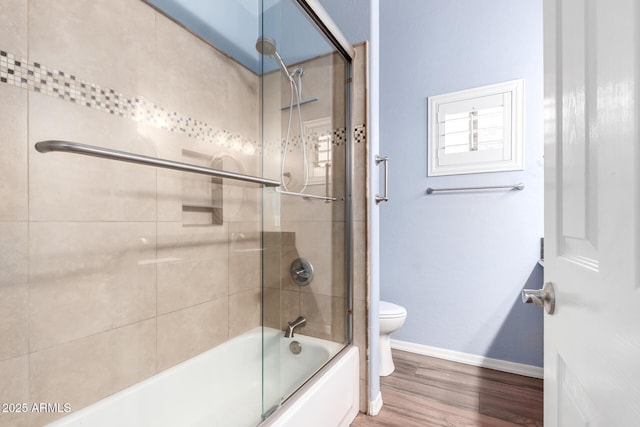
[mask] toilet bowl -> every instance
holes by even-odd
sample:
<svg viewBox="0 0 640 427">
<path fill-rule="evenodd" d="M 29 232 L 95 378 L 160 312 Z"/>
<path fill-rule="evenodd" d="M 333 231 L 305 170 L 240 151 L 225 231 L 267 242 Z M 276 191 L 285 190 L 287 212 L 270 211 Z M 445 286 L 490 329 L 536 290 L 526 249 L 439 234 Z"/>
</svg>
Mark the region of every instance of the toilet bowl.
<svg viewBox="0 0 640 427">
<path fill-rule="evenodd" d="M 406 319 L 407 312 L 404 307 L 385 301 L 380 301 L 379 308 L 380 350 L 380 370 L 379 374 L 382 376 L 388 376 L 395 370 L 395 366 L 392 357 L 390 342 L 390 335 L 401 327 L 402 327 Z"/>
</svg>

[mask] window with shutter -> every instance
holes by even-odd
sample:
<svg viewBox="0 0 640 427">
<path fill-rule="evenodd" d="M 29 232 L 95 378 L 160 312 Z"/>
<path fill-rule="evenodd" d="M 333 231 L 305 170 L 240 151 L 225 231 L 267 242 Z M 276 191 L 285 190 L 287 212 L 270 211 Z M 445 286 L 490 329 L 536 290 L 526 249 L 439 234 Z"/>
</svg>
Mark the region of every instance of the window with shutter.
<svg viewBox="0 0 640 427">
<path fill-rule="evenodd" d="M 331 118 L 328 117 L 319 119 L 306 121 L 304 123 L 304 131 L 309 145 L 310 153 L 309 184 L 326 184 L 326 181 L 331 172 L 333 134 Z"/>
<path fill-rule="evenodd" d="M 433 176 L 517 170 L 523 170 L 522 134 L 523 130 L 523 79 L 441 95 L 428 97 L 428 126 L 429 130 L 428 153 L 428 175 Z"/>
</svg>

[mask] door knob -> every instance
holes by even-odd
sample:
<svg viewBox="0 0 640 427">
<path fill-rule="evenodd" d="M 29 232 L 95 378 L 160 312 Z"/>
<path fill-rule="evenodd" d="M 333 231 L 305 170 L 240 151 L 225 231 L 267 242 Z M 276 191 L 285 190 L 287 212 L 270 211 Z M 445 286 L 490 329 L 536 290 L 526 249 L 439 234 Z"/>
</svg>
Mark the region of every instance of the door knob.
<svg viewBox="0 0 640 427">
<path fill-rule="evenodd" d="M 525 303 L 533 303 L 540 307 L 544 307 L 547 314 L 553 314 L 555 307 L 555 294 L 553 284 L 550 282 L 546 282 L 542 289 L 538 290 L 522 289 L 522 301 Z"/>
</svg>

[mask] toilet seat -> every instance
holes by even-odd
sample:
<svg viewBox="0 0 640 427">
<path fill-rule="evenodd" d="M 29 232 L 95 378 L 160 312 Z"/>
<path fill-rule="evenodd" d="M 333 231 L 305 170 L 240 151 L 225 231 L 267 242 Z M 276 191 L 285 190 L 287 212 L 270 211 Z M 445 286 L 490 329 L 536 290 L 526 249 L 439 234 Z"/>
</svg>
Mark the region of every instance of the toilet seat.
<svg viewBox="0 0 640 427">
<path fill-rule="evenodd" d="M 385 319 L 405 317 L 407 313 L 406 309 L 404 307 L 385 301 L 380 301 L 379 306 L 379 316 L 381 319 Z"/>
</svg>

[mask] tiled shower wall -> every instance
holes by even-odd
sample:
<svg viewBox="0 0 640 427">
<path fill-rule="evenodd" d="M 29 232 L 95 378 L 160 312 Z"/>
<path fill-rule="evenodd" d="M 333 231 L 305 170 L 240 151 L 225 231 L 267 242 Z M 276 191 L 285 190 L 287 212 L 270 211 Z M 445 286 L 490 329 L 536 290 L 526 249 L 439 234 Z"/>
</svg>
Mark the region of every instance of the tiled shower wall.
<svg viewBox="0 0 640 427">
<path fill-rule="evenodd" d="M 186 192 L 190 201 L 201 193 L 203 178 L 187 178 L 181 173 L 61 153 L 40 154 L 33 149 L 34 142 L 46 139 L 63 139 L 183 162 L 185 153 L 198 153 L 200 157 L 223 168 L 261 176 L 259 77 L 138 0 L 95 0 L 91 2 L 3 0 L 0 10 L 0 100 L 0 175 L 0 353 L 0 402 L 68 402 L 75 411 L 260 324 L 260 250 L 261 213 L 260 188 L 224 181 L 222 224 L 195 227 L 183 208 Z M 355 143 L 354 215 L 355 243 L 355 342 L 361 346 L 361 399 L 366 395 L 366 308 L 364 182 L 365 142 Z M 37 426 L 65 414 L 1 414 L 0 426 Z M 354 69 L 363 76 L 355 85 L 354 124 L 364 124 L 364 61 Z"/>
<path fill-rule="evenodd" d="M 320 176 L 318 182 L 310 181 L 304 193 L 323 196 L 327 195 L 337 198 L 332 202 L 285 195 L 281 196 L 279 229 L 283 232 L 282 237 L 278 275 L 269 274 L 272 269 L 270 263 L 265 263 L 265 286 L 265 315 L 273 311 L 280 319 L 266 317 L 267 325 L 282 329 L 286 327 L 288 322 L 302 315 L 308 320 L 300 333 L 341 343 L 345 341 L 346 322 L 345 229 L 345 163 L 346 145 L 345 124 L 345 83 L 346 70 L 344 61 L 336 53 L 321 56 L 289 66 L 290 70 L 300 68 L 304 70 L 302 78 L 303 99 L 317 99 L 300 107 L 302 121 L 328 120 L 332 132 L 320 132 L 331 136 L 331 167 L 327 168 L 329 177 Z M 284 166 L 285 178 L 290 191 L 301 191 L 303 187 L 303 160 L 297 108 L 280 112 L 280 104 L 287 105 L 290 99 L 290 86 L 281 72 L 277 71 L 264 77 L 264 85 L 281 88 L 275 97 L 279 103 L 274 109 L 279 112 L 273 119 L 277 128 L 276 135 L 286 135 L 291 112 L 290 141 Z M 301 256 L 313 265 L 315 276 L 309 285 L 300 287 L 292 279 L 290 273 L 292 262 Z M 308 162 L 312 171 L 314 145 L 318 142 L 314 135 L 306 134 L 306 145 Z M 276 167 L 280 168 L 281 160 L 277 159 Z M 272 174 L 279 175 L 279 170 Z"/>
<path fill-rule="evenodd" d="M 353 284 L 353 342 L 359 349 L 360 412 L 367 413 L 369 404 L 369 386 L 368 367 L 369 363 L 368 348 L 368 303 L 369 293 L 368 234 L 369 228 L 367 208 L 368 204 L 369 190 L 367 185 L 368 179 L 368 145 L 367 141 L 369 91 L 368 86 L 368 43 L 355 45 L 356 53 L 352 66 L 351 116 L 354 127 L 352 131 L 353 143 L 352 175 L 350 179 L 352 183 L 352 234 L 353 238 L 351 249 L 353 264 L 352 276 Z"/>
<path fill-rule="evenodd" d="M 334 53 L 289 66 L 290 70 L 300 67 L 304 68 L 302 100 L 318 98 L 315 102 L 304 104 L 301 108 L 304 121 L 329 117 L 332 121 L 332 165 L 329 180 L 330 184 L 328 192 L 324 181 L 310 184 L 304 193 L 337 197 L 337 201 L 326 203 L 321 200 L 287 196 L 282 196 L 279 228 L 282 234 L 265 239 L 265 255 L 277 262 L 265 262 L 265 288 L 264 301 L 265 325 L 285 329 L 288 322 L 302 315 L 308 320 L 299 333 L 344 343 L 346 329 L 345 258 L 345 172 L 346 136 L 340 129 L 344 129 L 344 111 L 341 100 L 345 97 L 344 68 L 339 57 Z M 354 344 L 360 348 L 360 411 L 367 412 L 367 356 L 366 291 L 367 287 L 366 240 L 366 125 L 366 83 L 367 45 L 361 44 L 356 47 L 356 55 L 352 64 L 351 118 L 353 123 L 351 134 L 353 160 L 352 191 L 353 242 L 351 248 L 352 255 Z M 301 146 L 296 113 L 294 109 L 291 137 L 293 148 L 289 150 L 284 172 L 290 172 L 292 177 L 291 191 L 300 191 L 302 184 L 302 165 Z M 307 260 L 314 266 L 315 277 L 309 286 L 299 287 L 290 277 L 290 264 L 299 256 Z M 290 98 L 289 86 L 279 71 L 265 76 L 265 84 L 272 90 L 279 88 L 279 93 L 273 97 L 286 106 Z M 278 131 L 285 135 L 288 119 L 288 110 L 271 117 L 272 121 L 280 123 Z M 313 145 L 313 138 L 307 135 L 307 145 Z M 272 175 L 279 175 L 279 163 Z"/>
<path fill-rule="evenodd" d="M 259 141 L 259 77 L 195 37 L 142 2 L 134 0 L 99 0 L 88 2 L 49 0 L 3 0 L 0 10 L 0 100 L 0 176 L 0 380 L 0 402 L 69 402 L 73 411 L 139 381 L 260 324 L 260 187 L 223 182 L 222 225 L 185 226 L 184 195 L 202 186 L 202 178 L 185 178 L 182 173 L 62 153 L 36 153 L 33 143 L 47 139 L 62 139 L 183 162 L 184 150 L 201 154 L 203 159 L 246 174 L 262 175 Z M 37 426 L 65 414 L 53 413 L 0 413 L 1 426 Z M 212 202 L 202 193 L 204 204 Z"/>
</svg>

